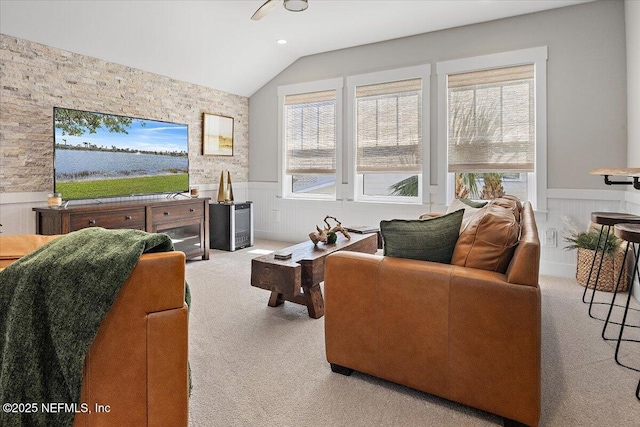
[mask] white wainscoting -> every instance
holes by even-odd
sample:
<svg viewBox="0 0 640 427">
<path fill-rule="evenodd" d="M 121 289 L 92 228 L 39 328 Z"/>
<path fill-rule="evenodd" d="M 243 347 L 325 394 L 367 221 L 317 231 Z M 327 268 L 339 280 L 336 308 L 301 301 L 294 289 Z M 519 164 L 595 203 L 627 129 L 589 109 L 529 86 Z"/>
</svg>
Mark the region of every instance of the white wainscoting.
<svg viewBox="0 0 640 427">
<path fill-rule="evenodd" d="M 260 238 L 296 242 L 307 240 L 309 233 L 315 230 L 315 225 L 321 226 L 325 215 L 335 216 L 345 225 L 374 225 L 385 219 L 399 218 L 413 219 L 426 212 L 444 212 L 444 206 L 387 204 L 379 203 L 359 203 L 351 201 L 321 201 L 291 200 L 278 198 L 278 183 L 266 182 L 233 183 L 234 197 L 237 202 L 251 200 L 254 204 L 254 217 L 255 237 Z M 626 211 L 640 215 L 640 192 L 609 190 L 588 190 L 548 189 L 548 209 L 546 215 L 536 216 L 542 243 L 546 230 L 552 228 L 557 231 L 557 247 L 543 246 L 541 256 L 541 274 L 569 277 L 575 276 L 576 252 L 564 250 L 565 243 L 562 238 L 565 219 L 570 219 L 584 229 L 588 226 L 591 211 Z M 3 234 L 27 234 L 35 232 L 35 215 L 31 208 L 46 206 L 46 193 L 32 192 L 28 193 L 0 193 L 0 219 Z M 217 184 L 199 185 L 201 197 L 211 197 L 214 202 L 217 194 Z M 636 282 L 634 294 L 640 296 L 640 288 Z"/>
<path fill-rule="evenodd" d="M 325 216 L 330 215 L 336 217 L 344 225 L 377 225 L 382 219 L 398 218 L 413 219 L 430 210 L 429 205 L 399 205 L 391 203 L 360 203 L 349 201 L 294 200 L 279 198 L 277 183 L 259 182 L 249 182 L 249 197 L 254 203 L 254 230 L 256 238 L 262 238 L 293 242 L 298 242 L 308 239 L 308 234 L 315 230 L 316 225 L 322 227 Z"/>
<path fill-rule="evenodd" d="M 372 225 L 379 224 L 380 220 L 393 218 L 414 219 L 424 212 L 443 212 L 446 207 L 433 205 L 409 205 L 370 203 L 359 203 L 351 201 L 337 201 L 331 202 L 290 200 L 279 198 L 277 183 L 263 182 L 249 182 L 249 199 L 254 201 L 254 215 L 255 237 L 260 238 L 297 242 L 307 239 L 310 232 L 314 231 L 316 225 L 321 226 L 325 215 L 335 216 L 345 225 Z M 586 229 L 590 219 L 590 213 L 596 211 L 620 211 L 625 209 L 627 191 L 609 190 L 585 190 L 549 189 L 547 212 L 536 217 L 542 243 L 545 230 L 552 228 L 557 231 L 557 247 L 542 246 L 541 257 L 541 273 L 554 276 L 574 277 L 576 266 L 576 252 L 562 249 L 567 244 L 563 241 L 564 221 L 568 219 L 578 224 L 581 228 Z"/>
<path fill-rule="evenodd" d="M 31 209 L 35 207 L 46 207 L 47 192 L 26 192 L 24 193 L 0 193 L 0 224 L 2 224 L 2 233 L 6 235 L 25 234 L 35 234 L 35 214 Z"/>
<path fill-rule="evenodd" d="M 626 211 L 633 214 L 640 215 L 640 191 L 636 190 L 630 190 L 625 192 Z M 636 276 L 634 279 L 633 288 L 632 292 L 635 298 L 640 302 L 640 283 Z"/>
</svg>

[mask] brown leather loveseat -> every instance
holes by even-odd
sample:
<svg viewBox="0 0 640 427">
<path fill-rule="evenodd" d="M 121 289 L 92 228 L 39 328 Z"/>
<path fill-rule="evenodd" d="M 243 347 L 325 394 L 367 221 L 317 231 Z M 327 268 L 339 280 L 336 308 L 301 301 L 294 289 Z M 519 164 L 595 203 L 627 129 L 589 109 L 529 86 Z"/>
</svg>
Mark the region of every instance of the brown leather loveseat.
<svg viewBox="0 0 640 427">
<path fill-rule="evenodd" d="M 160 427 L 187 427 L 188 420 L 188 314 L 185 302 L 185 258 L 183 252 L 162 252 L 143 255 L 122 287 L 111 309 L 102 322 L 95 338 L 85 358 L 81 400 L 92 408 L 96 403 L 109 406 L 109 412 L 77 413 L 73 427 L 137 427 L 141 426 Z M 0 236 L 0 269 L 59 236 L 17 235 L 13 236 Z"/>
<path fill-rule="evenodd" d="M 509 422 L 514 421 L 532 426 L 538 425 L 541 405 L 541 299 L 538 283 L 540 247 L 533 211 L 529 202 L 522 206 L 503 199 L 489 204 L 483 214 L 473 218 L 458 238 L 451 265 L 432 262 L 348 252 L 338 252 L 327 257 L 325 276 L 325 324 L 326 356 L 333 370 L 348 375 L 354 370 L 381 378 L 502 416 Z M 491 271 L 469 267 L 490 261 L 491 248 L 484 247 L 480 237 L 493 233 L 489 211 L 511 210 L 518 228 L 515 232 L 516 244 L 506 252 L 505 271 Z"/>
</svg>

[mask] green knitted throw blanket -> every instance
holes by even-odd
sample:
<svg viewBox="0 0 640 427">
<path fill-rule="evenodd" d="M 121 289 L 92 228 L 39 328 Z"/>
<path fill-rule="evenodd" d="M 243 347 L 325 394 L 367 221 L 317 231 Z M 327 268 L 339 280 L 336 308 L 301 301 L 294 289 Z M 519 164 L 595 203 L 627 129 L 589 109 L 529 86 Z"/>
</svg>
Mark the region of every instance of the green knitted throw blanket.
<svg viewBox="0 0 640 427">
<path fill-rule="evenodd" d="M 0 413 L 0 425 L 6 427 L 72 427 L 74 412 L 42 413 L 41 403 L 70 403 L 80 403 L 84 357 L 93 341 L 102 320 L 110 309 L 120 289 L 137 263 L 142 253 L 172 251 L 172 242 L 167 234 L 152 234 L 135 230 L 107 230 L 100 228 L 88 228 L 60 237 L 13 263 L 0 273 L 0 404 L 4 405 Z M 24 413 L 29 407 L 7 407 L 8 403 L 37 405 L 37 413 Z"/>
</svg>

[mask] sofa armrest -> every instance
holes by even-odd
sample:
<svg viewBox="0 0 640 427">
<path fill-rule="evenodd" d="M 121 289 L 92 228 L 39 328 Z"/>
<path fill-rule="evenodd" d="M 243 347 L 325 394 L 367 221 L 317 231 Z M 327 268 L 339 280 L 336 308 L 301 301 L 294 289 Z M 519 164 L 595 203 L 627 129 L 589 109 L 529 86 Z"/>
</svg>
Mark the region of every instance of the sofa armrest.
<svg viewBox="0 0 640 427">
<path fill-rule="evenodd" d="M 325 305 L 325 335 L 326 355 L 329 362 L 377 376 L 377 325 L 378 307 L 377 287 L 379 266 L 384 257 L 362 253 L 343 251 L 331 254 L 326 258 L 324 287 Z"/>
<path fill-rule="evenodd" d="M 85 358 L 81 400 L 93 408 L 96 403 L 109 405 L 111 411 L 77 414 L 73 426 L 109 426 L 144 425 L 186 427 L 188 415 L 188 375 L 187 371 L 188 349 L 188 314 L 184 300 L 185 286 L 185 255 L 181 252 L 165 252 L 159 253 L 143 254 L 119 292 L 110 310 L 101 322 L 98 332 Z"/>
<path fill-rule="evenodd" d="M 455 267 L 447 264 L 389 257 L 385 257 L 381 264 L 378 288 L 379 310 L 379 363 L 380 377 L 443 397 L 448 396 L 448 334 L 449 294 L 451 275 Z"/>
<path fill-rule="evenodd" d="M 33 251 L 59 237 L 60 235 L 45 236 L 43 235 L 14 235 L 4 236 L 0 236 L 0 267 L 6 267 L 12 263 Z"/>
<path fill-rule="evenodd" d="M 451 390 L 451 399 L 496 414 L 531 425 L 538 425 L 540 413 L 541 375 L 541 299 L 539 286 L 512 284 L 487 278 L 484 271 L 458 267 L 452 276 L 450 295 L 449 336 L 449 366 Z"/>
<path fill-rule="evenodd" d="M 327 360 L 331 363 L 353 369 L 446 397 L 447 389 L 447 325 L 449 280 L 454 266 L 430 262 L 355 253 L 338 252 L 327 257 L 325 273 L 325 333 Z"/>
<path fill-rule="evenodd" d="M 172 309 L 178 309 L 183 306 L 185 299 L 185 256 L 183 252 L 167 252 L 143 254 L 127 280 L 122 287 L 114 304 L 125 303 L 130 304 L 132 309 L 143 311 L 147 314 Z"/>
</svg>

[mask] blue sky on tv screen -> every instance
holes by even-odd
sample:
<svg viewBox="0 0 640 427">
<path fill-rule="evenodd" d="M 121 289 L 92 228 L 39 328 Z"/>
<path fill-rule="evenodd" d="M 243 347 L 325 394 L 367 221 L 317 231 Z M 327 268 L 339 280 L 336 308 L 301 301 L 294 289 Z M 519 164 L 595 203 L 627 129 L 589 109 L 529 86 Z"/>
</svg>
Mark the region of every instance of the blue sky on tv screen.
<svg viewBox="0 0 640 427">
<path fill-rule="evenodd" d="M 120 149 L 129 148 L 133 150 L 183 152 L 188 152 L 188 125 L 139 119 L 133 119 L 130 127 L 126 128 L 128 134 L 111 132 L 103 127 L 98 128 L 94 134 L 87 132 L 80 136 L 62 135 L 62 129 L 55 128 L 55 144 L 64 144 L 74 146 L 85 146 L 84 142 L 100 147 L 111 148 L 115 146 Z"/>
</svg>

